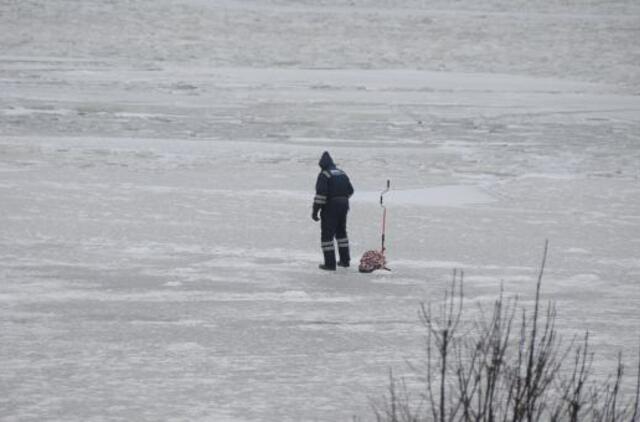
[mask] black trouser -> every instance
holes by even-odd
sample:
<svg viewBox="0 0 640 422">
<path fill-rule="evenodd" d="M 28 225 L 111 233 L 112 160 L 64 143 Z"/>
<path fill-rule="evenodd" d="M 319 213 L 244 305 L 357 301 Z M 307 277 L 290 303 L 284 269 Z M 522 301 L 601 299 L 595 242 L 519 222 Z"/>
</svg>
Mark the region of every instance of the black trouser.
<svg viewBox="0 0 640 422">
<path fill-rule="evenodd" d="M 342 264 L 348 265 L 350 261 L 349 245 L 346 227 L 347 223 L 347 216 L 349 208 L 348 198 L 332 198 L 327 201 L 322 210 L 321 215 L 321 244 L 324 256 L 325 265 L 331 268 L 336 268 L 336 261 L 334 243 L 334 237 L 338 244 L 339 257 Z"/>
</svg>

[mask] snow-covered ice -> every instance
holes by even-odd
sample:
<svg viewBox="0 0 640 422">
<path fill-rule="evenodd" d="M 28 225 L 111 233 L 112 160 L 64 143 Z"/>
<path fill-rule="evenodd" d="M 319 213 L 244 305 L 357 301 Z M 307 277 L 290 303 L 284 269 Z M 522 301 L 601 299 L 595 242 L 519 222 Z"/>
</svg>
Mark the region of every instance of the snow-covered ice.
<svg viewBox="0 0 640 422">
<path fill-rule="evenodd" d="M 542 295 L 558 303 L 558 327 L 568 338 L 587 329 L 598 357 L 594 368 L 600 376 L 612 369 L 619 349 L 632 362 L 640 337 L 640 8 L 636 1 L 424 1 L 412 0 L 312 1 L 167 0 L 105 1 L 38 0 L 26 2 L 0 2 L 0 419 L 8 421 L 167 420 L 265 421 L 340 420 L 370 416 L 370 400 L 383 394 L 390 366 L 397 374 L 407 369 L 404 361 L 419 356 L 423 338 L 416 313 L 420 302 L 440 299 L 455 267 L 465 270 L 468 301 L 486 304 L 503 288 L 530 304 L 544 239 L 552 243 Z M 318 158 L 326 148 L 350 175 L 356 189 L 349 224 L 353 258 L 379 245 L 381 211 L 377 196 L 389 178 L 387 245 L 391 271 L 361 276 L 355 268 L 320 274 L 319 226 L 309 218 Z"/>
</svg>

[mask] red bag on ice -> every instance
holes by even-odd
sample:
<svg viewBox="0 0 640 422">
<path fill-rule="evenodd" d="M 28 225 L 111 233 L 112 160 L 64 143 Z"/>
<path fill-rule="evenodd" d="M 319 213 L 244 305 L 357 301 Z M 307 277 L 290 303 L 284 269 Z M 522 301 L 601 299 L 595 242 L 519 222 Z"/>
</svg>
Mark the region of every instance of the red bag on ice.
<svg viewBox="0 0 640 422">
<path fill-rule="evenodd" d="M 386 259 L 382 252 L 371 250 L 365 252 L 360 261 L 359 267 L 359 271 L 365 273 L 369 273 L 379 269 L 386 269 Z"/>
</svg>

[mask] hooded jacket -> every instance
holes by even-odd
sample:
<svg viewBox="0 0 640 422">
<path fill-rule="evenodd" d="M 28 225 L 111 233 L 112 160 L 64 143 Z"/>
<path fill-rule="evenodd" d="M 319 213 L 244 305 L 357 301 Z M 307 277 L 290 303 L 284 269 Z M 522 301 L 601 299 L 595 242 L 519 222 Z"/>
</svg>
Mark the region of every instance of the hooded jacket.
<svg viewBox="0 0 640 422">
<path fill-rule="evenodd" d="M 321 169 L 316 182 L 316 194 L 314 200 L 313 209 L 314 213 L 323 208 L 332 200 L 347 202 L 354 192 L 354 190 L 346 173 L 342 170 L 337 168 L 332 158 L 326 150 L 322 155 L 318 163 Z"/>
<path fill-rule="evenodd" d="M 336 167 L 332 158 L 326 150 L 322 155 L 319 161 L 319 165 L 322 170 L 328 170 L 336 168 Z"/>
</svg>

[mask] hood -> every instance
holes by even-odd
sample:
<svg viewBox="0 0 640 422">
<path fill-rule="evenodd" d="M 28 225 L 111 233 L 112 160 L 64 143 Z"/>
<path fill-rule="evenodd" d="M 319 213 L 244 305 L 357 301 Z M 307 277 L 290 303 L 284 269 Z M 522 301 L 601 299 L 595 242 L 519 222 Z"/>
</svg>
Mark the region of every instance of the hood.
<svg viewBox="0 0 640 422">
<path fill-rule="evenodd" d="M 332 169 L 336 167 L 331 156 L 330 155 L 326 150 L 322 155 L 318 163 L 320 167 L 324 170 Z"/>
</svg>

